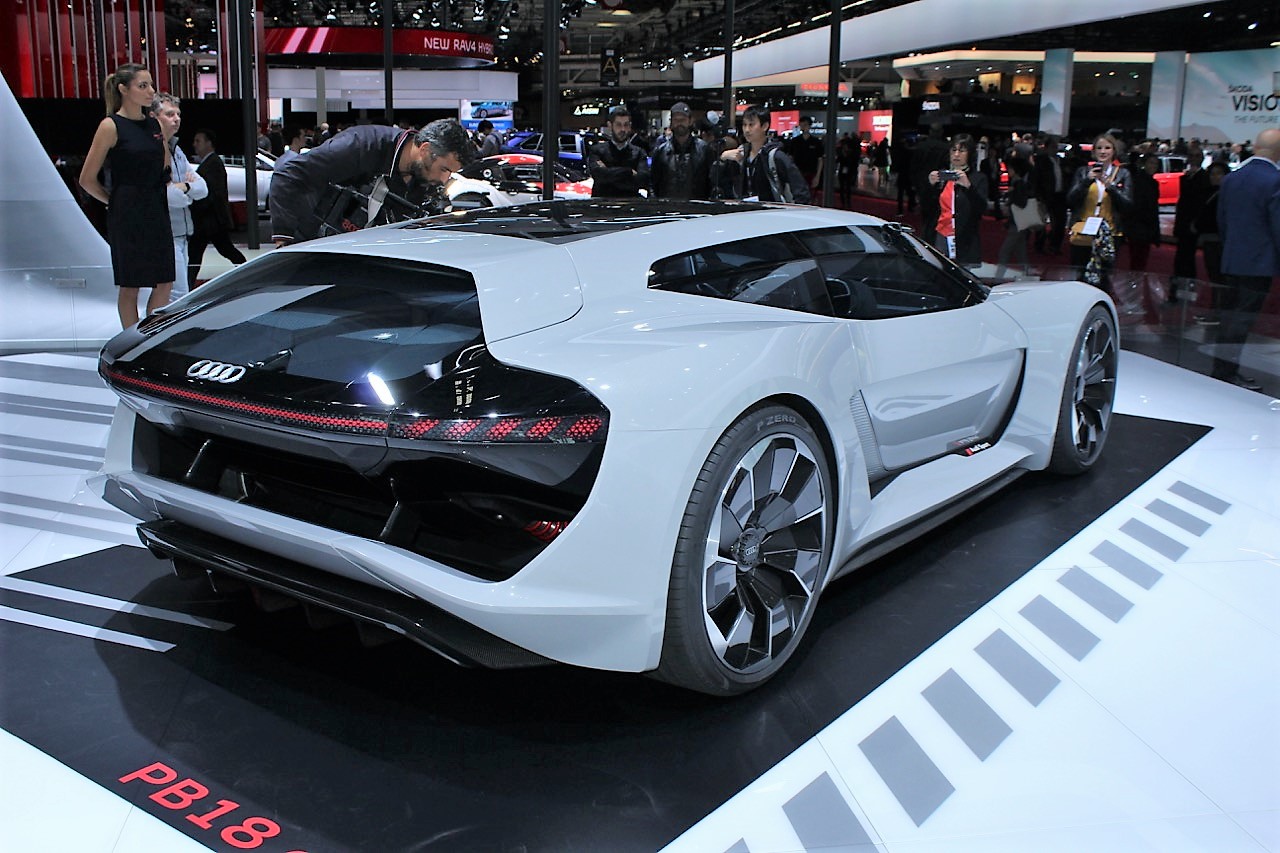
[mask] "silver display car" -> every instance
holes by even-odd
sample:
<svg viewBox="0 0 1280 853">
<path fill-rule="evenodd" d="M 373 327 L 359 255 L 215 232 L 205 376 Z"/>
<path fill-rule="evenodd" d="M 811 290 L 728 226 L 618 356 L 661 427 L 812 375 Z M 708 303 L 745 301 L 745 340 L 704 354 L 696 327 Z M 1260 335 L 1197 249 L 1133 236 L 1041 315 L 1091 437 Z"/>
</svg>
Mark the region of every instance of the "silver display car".
<svg viewBox="0 0 1280 853">
<path fill-rule="evenodd" d="M 228 199 L 234 209 L 237 205 L 242 209 L 246 201 L 246 173 L 244 157 L 228 155 L 222 157 L 227 171 Z M 270 183 L 274 168 L 275 160 L 269 153 L 259 150 L 256 154 L 256 164 L 257 205 L 260 212 L 268 210 Z"/>
<path fill-rule="evenodd" d="M 99 372 L 120 396 L 105 463 L 104 497 L 139 518 L 142 539 L 181 570 L 236 578 L 404 635 L 459 663 L 503 668 L 557 662 L 652 675 L 695 690 L 724 696 L 754 688 L 779 671 L 800 644 L 825 586 L 935 526 L 1028 471 L 1086 472 L 1100 456 L 1111 422 L 1118 353 L 1115 310 L 1104 292 L 1076 282 L 1019 283 L 990 289 L 900 227 L 863 215 L 809 207 L 723 202 L 565 201 L 466 211 L 319 240 L 271 253 L 220 277 L 109 342 Z"/>
</svg>

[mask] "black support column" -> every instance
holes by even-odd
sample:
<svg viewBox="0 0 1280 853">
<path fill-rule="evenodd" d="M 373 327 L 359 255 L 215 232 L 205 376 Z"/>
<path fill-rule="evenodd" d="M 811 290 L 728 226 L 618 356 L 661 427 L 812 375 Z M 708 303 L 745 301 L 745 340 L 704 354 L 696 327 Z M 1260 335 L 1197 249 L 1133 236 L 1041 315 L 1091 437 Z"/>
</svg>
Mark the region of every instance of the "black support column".
<svg viewBox="0 0 1280 853">
<path fill-rule="evenodd" d="M 841 20 L 842 0 L 830 0 L 830 30 L 828 87 L 824 157 L 822 204 L 827 207 L 833 207 L 835 186 L 838 169 L 836 160 L 837 127 L 839 100 Z"/>
</svg>

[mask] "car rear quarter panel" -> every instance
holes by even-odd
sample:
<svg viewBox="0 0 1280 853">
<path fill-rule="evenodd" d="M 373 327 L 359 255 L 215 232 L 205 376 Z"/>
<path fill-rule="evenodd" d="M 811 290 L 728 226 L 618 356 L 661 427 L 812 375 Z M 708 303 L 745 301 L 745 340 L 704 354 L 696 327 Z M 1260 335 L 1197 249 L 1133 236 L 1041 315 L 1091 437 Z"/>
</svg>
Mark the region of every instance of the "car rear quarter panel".
<svg viewBox="0 0 1280 853">
<path fill-rule="evenodd" d="M 1093 305 L 1104 305 L 1115 319 L 1115 307 L 1106 293 L 1092 286 L 1078 282 L 1036 282 L 1004 285 L 992 289 L 989 299 L 1018 323 L 1027 333 L 1026 371 L 1020 400 L 1006 433 L 1025 443 L 1032 453 L 1023 466 L 1034 470 L 1046 467 L 1050 458 L 1067 370 L 1075 356 L 1075 341 L 1085 317 Z"/>
</svg>

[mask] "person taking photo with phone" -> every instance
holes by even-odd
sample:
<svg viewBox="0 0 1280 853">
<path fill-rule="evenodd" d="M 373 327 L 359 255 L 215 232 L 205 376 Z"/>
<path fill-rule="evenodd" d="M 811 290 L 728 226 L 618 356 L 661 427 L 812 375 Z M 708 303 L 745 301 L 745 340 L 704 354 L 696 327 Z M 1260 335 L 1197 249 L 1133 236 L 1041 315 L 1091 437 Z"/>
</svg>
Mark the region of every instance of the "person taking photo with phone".
<svg viewBox="0 0 1280 853">
<path fill-rule="evenodd" d="M 974 267 L 981 264 L 980 220 L 986 210 L 988 197 L 988 180 L 981 172 L 971 167 L 975 158 L 976 142 L 970 134 L 957 134 L 952 140 L 948 150 L 948 168 L 930 171 L 927 178 L 929 190 L 935 199 L 939 214 L 936 222 L 934 245 L 944 254 L 960 265 Z"/>
</svg>

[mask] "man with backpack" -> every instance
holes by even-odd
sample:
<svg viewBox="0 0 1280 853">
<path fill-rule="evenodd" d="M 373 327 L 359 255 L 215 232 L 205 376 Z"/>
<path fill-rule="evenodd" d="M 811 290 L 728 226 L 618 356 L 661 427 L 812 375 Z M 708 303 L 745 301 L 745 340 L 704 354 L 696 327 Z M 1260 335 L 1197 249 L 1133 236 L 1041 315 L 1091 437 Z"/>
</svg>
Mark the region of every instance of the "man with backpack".
<svg viewBox="0 0 1280 853">
<path fill-rule="evenodd" d="M 805 204 L 811 203 L 809 185 L 794 162 L 777 141 L 768 139 L 770 120 L 769 112 L 750 106 L 744 113 L 742 123 L 745 143 L 738 148 L 726 150 L 721 156 L 723 164 L 737 167 L 732 179 L 736 197 L 746 200 L 790 202 Z"/>
</svg>

